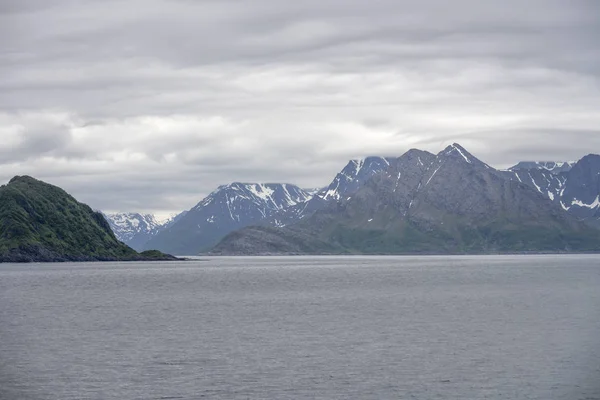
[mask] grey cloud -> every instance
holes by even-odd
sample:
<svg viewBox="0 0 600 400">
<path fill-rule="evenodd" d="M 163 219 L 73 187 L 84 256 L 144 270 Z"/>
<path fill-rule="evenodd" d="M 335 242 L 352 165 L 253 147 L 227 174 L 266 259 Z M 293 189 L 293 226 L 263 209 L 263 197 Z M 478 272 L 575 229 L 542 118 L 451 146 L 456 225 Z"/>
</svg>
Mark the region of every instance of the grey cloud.
<svg viewBox="0 0 600 400">
<path fill-rule="evenodd" d="M 43 122 L 39 121 L 28 126 L 22 127 L 19 133 L 19 138 L 18 143 L 10 143 L 8 146 L 0 145 L 0 162 L 4 163 L 15 162 L 26 162 L 32 158 L 51 156 L 62 153 L 68 145 L 71 139 L 71 134 L 67 126 L 57 125 L 46 126 Z"/>
<path fill-rule="evenodd" d="M 435 152 L 455 140 L 492 165 L 505 167 L 522 159 L 572 159 L 599 150 L 600 58 L 596 40 L 600 35 L 600 2 L 583 0 L 547 0 L 488 2 L 473 0 L 372 1 L 344 0 L 285 2 L 270 0 L 243 1 L 81 0 L 0 0 L 0 171 L 0 179 L 7 180 L 14 174 L 28 173 L 63 186 L 95 207 L 108 210 L 175 211 L 191 206 L 218 185 L 233 181 L 286 181 L 307 186 L 325 185 L 349 158 L 377 154 L 394 156 L 416 146 Z"/>
</svg>

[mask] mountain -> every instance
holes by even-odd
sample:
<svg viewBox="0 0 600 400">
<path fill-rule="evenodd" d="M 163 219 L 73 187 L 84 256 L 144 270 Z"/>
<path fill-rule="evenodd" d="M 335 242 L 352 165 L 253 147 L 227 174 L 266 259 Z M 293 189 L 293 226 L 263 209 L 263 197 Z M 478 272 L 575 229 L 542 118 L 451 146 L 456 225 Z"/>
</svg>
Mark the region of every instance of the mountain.
<svg viewBox="0 0 600 400">
<path fill-rule="evenodd" d="M 600 251 L 600 231 L 590 228 L 532 187 L 515 179 L 513 174 L 497 170 L 479 160 L 458 144 L 453 144 L 436 155 L 412 149 L 396 160 L 391 160 L 388 167 L 371 177 L 352 195 L 332 202 L 296 224 L 282 228 L 262 227 L 251 227 L 229 234 L 212 250 L 212 254 L 273 254 L 332 253 L 399 254 L 413 253 L 446 254 L 560 251 Z"/>
<path fill-rule="evenodd" d="M 316 195 L 317 198 L 325 201 L 333 199 L 340 200 L 347 194 L 356 192 L 364 183 L 374 175 L 388 168 L 391 162 L 395 162 L 393 158 L 373 157 L 368 157 L 364 159 L 351 160 L 341 172 L 337 174 L 333 181 L 329 185 Z"/>
<path fill-rule="evenodd" d="M 139 253 L 117 240 L 102 214 L 94 211 L 88 206 L 78 202 L 62 189 L 27 176 L 16 176 L 6 185 L 0 186 L 0 262 L 99 261 L 172 259 L 173 258 L 158 252 Z"/>
<path fill-rule="evenodd" d="M 591 154 L 584 157 L 575 164 L 568 173 L 566 177 L 566 181 L 559 200 L 562 207 L 570 213 L 594 226 L 600 227 L 600 155 Z"/>
<path fill-rule="evenodd" d="M 579 219 L 593 226 L 600 227 L 600 155 L 589 154 L 577 162 L 559 163 L 544 163 L 522 162 L 511 168 L 505 173 L 509 175 L 514 174 L 514 179 L 531 187 L 545 196 Z M 553 165 L 559 166 L 553 169 Z"/>
<path fill-rule="evenodd" d="M 288 184 L 273 184 L 237 183 L 221 186 L 198 204 L 179 222 L 154 234 L 142 248 L 152 247 L 175 254 L 196 254 L 209 248 L 215 244 L 228 233 L 249 225 L 257 225 L 279 227 L 294 224 L 326 206 L 329 202 L 338 200 L 355 192 L 372 176 L 388 168 L 395 159 L 380 157 L 369 157 L 362 159 L 350 160 L 327 187 L 319 189 L 304 189 Z M 427 155 L 424 151 L 422 156 L 426 159 Z"/>
<path fill-rule="evenodd" d="M 339 172 L 328 186 L 312 193 L 305 201 L 281 209 L 275 212 L 271 217 L 259 222 L 260 225 L 280 227 L 294 224 L 326 206 L 330 201 L 338 201 L 351 195 L 357 191 L 361 186 L 373 176 L 390 167 L 391 163 L 395 162 L 396 158 L 377 157 L 374 156 L 361 159 L 350 160 L 346 166 Z M 428 157 L 426 151 L 418 155 L 425 159 Z"/>
<path fill-rule="evenodd" d="M 104 214 L 111 228 L 118 240 L 138 251 L 143 250 L 148 241 L 162 230 L 171 226 L 188 212 L 185 211 L 163 222 L 158 222 L 157 218 L 151 214 L 129 213 L 122 213 Z"/>
<path fill-rule="evenodd" d="M 105 217 L 118 240 L 137 250 L 141 250 L 146 243 L 155 233 L 160 226 L 155 217 L 150 214 L 128 213 L 116 213 L 112 214 L 104 214 Z"/>
<path fill-rule="evenodd" d="M 519 169 L 503 171 L 508 178 L 527 185 L 534 189 L 551 200 L 558 203 L 560 199 L 562 191 L 566 183 L 567 177 L 567 172 L 554 173 L 544 168 L 534 169 Z"/>
<path fill-rule="evenodd" d="M 576 161 L 561 162 L 547 161 L 543 162 L 529 161 L 523 161 L 510 168 L 511 171 L 528 170 L 544 170 L 555 174 L 559 174 L 563 172 L 567 172 L 575 165 Z"/>
<path fill-rule="evenodd" d="M 268 218 L 278 211 L 306 201 L 311 197 L 308 193 L 295 185 L 287 184 L 272 184 L 242 183 L 236 182 L 218 188 L 190 210 L 176 222 L 159 232 L 146 243 L 145 248 L 154 248 L 174 254 L 187 255 L 194 255 L 209 248 L 218 242 L 222 237 L 231 232 L 246 226 L 256 224 Z"/>
</svg>

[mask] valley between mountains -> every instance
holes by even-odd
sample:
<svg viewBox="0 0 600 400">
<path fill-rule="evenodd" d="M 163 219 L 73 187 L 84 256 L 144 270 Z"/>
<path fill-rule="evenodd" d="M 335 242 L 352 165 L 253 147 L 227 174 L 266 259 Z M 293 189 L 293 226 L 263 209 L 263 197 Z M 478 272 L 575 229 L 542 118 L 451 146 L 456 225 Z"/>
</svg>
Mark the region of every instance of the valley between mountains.
<svg viewBox="0 0 600 400">
<path fill-rule="evenodd" d="M 233 183 L 219 187 L 194 207 L 159 225 L 153 216 L 134 213 L 105 215 L 117 238 L 137 250 L 155 249 L 177 255 L 348 254 L 473 254 L 539 252 L 595 252 L 600 250 L 600 155 L 591 154 L 573 162 L 522 162 L 507 170 L 497 170 L 478 159 L 457 143 L 436 154 L 413 149 L 398 157 L 372 157 L 349 161 L 328 186 L 320 189 L 304 189 L 291 184 Z"/>
</svg>

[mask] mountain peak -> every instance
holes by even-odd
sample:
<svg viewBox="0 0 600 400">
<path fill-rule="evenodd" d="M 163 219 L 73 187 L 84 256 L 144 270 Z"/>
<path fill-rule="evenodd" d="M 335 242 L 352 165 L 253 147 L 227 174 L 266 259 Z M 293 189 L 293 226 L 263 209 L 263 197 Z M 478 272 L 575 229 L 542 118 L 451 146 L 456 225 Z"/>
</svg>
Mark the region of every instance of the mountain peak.
<svg viewBox="0 0 600 400">
<path fill-rule="evenodd" d="M 600 155 L 596 154 L 589 154 L 585 156 L 579 161 L 584 162 L 589 162 L 596 163 L 600 163 Z"/>
<path fill-rule="evenodd" d="M 374 175 L 389 168 L 393 162 L 398 159 L 376 156 L 371 156 L 361 159 L 356 159 L 350 160 L 340 173 L 338 173 L 330 185 L 322 190 L 317 196 L 324 200 L 339 200 L 346 195 L 356 192 L 361 185 Z"/>
<path fill-rule="evenodd" d="M 42 182 L 30 176 L 26 175 L 21 175 L 23 176 L 18 175 L 16 176 L 14 176 L 8 183 L 10 184 L 18 182 Z"/>
<path fill-rule="evenodd" d="M 350 160 L 346 166 L 342 171 L 343 174 L 356 176 L 365 168 L 372 170 L 373 168 L 377 169 L 381 169 L 382 166 L 385 167 L 389 166 L 393 158 L 384 157 L 378 156 L 366 156 L 368 157 L 355 159 Z"/>
<path fill-rule="evenodd" d="M 433 155 L 432 153 L 422 150 L 414 148 L 410 148 L 404 155 L 420 155 L 422 154 Z"/>
<path fill-rule="evenodd" d="M 404 153 L 398 160 L 414 160 L 418 165 L 423 166 L 427 164 L 430 164 L 435 157 L 435 155 L 426 151 L 421 150 L 413 148 Z"/>
<path fill-rule="evenodd" d="M 465 149 L 457 143 L 453 143 L 445 148 L 442 152 L 437 155 L 442 155 L 458 157 L 462 158 L 466 163 L 472 164 L 474 160 L 478 160 L 473 156 Z"/>
<path fill-rule="evenodd" d="M 446 159 L 450 158 L 462 162 L 473 165 L 482 166 L 491 169 L 491 167 L 474 156 L 463 147 L 457 143 L 453 143 L 440 152 L 437 157 L 442 159 Z"/>
</svg>

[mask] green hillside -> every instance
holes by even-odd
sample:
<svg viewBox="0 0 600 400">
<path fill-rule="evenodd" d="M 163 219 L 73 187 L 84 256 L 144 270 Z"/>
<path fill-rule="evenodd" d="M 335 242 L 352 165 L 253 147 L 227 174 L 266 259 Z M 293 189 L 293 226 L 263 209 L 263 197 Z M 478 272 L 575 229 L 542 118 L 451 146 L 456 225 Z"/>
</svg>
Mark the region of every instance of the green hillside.
<svg viewBox="0 0 600 400">
<path fill-rule="evenodd" d="M 171 256 L 152 254 L 151 258 L 140 254 L 117 240 L 101 213 L 93 211 L 90 207 L 79 202 L 62 189 L 27 176 L 16 176 L 6 185 L 0 186 L 0 262 L 96 261 L 138 260 L 155 259 L 169 259 Z"/>
</svg>

